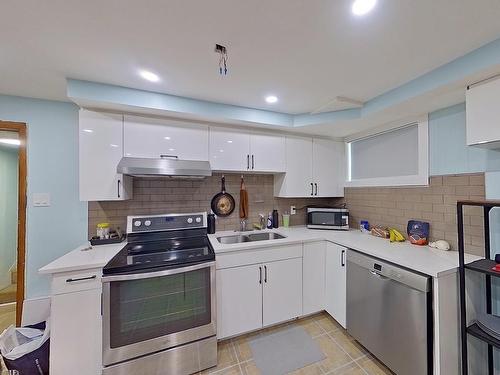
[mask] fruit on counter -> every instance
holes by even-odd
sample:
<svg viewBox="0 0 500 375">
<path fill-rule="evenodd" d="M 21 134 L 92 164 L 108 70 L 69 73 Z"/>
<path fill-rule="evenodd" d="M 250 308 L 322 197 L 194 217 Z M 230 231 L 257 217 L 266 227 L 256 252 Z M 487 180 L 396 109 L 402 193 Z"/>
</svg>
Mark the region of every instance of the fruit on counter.
<svg viewBox="0 0 500 375">
<path fill-rule="evenodd" d="M 402 233 L 397 230 L 393 228 L 389 228 L 389 236 L 390 242 L 405 242 L 406 239 L 405 238 Z"/>
</svg>

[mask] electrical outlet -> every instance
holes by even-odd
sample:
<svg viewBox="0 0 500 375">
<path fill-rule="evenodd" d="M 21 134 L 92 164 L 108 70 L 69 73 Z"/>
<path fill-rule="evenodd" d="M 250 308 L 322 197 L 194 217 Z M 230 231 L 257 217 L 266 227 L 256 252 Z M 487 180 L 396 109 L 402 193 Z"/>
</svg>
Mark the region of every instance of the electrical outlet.
<svg viewBox="0 0 500 375">
<path fill-rule="evenodd" d="M 295 215 L 296 213 L 296 206 L 292 206 L 294 205 L 290 206 L 290 213 L 291 215 Z"/>
</svg>

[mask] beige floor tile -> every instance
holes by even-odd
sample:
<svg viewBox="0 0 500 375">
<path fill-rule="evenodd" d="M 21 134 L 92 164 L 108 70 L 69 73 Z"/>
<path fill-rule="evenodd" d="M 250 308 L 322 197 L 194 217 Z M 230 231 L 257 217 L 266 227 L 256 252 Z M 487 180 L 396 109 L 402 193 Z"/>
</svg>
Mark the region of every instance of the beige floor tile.
<svg viewBox="0 0 500 375">
<path fill-rule="evenodd" d="M 343 329 L 340 325 L 340 324 L 336 322 L 333 318 L 331 318 L 328 314 L 324 313 L 315 317 L 315 320 L 321 327 L 326 332 L 331 332 L 339 329 Z"/>
<path fill-rule="evenodd" d="M 376 359 L 370 356 L 368 356 L 357 361 L 358 364 L 370 375 L 394 375 L 394 373 L 379 361 Z"/>
<path fill-rule="evenodd" d="M 302 327 L 303 328 L 308 332 L 311 337 L 315 337 L 325 333 L 325 332 L 319 325 L 316 321 L 317 317 L 315 316 L 311 316 L 313 317 L 309 317 L 298 320 L 295 324 Z"/>
<path fill-rule="evenodd" d="M 366 374 L 360 366 L 354 362 L 351 362 L 350 364 L 334 370 L 328 373 L 328 375 L 366 375 Z"/>
<path fill-rule="evenodd" d="M 326 357 L 323 361 L 319 362 L 320 367 L 323 371 L 327 372 L 345 365 L 351 361 L 348 355 L 327 335 L 323 335 L 318 337 L 314 339 L 318 344 Z"/>
<path fill-rule="evenodd" d="M 242 373 L 238 364 L 223 369 L 213 370 L 214 369 L 206 370 L 201 372 L 200 375 L 210 374 L 217 375 L 242 375 Z"/>
<path fill-rule="evenodd" d="M 0 305 L 0 334 L 4 329 L 13 324 L 15 325 L 16 313 L 16 305 L 14 304 L 9 304 L 5 305 Z"/>
<path fill-rule="evenodd" d="M 261 375 L 261 373 L 260 371 L 253 361 L 254 360 L 251 360 L 240 364 L 242 371 L 243 375 Z"/>
<path fill-rule="evenodd" d="M 237 365 L 238 363 L 235 350 L 233 344 L 230 340 L 226 340 L 218 343 L 217 358 L 217 366 L 206 370 L 201 373 L 204 374 L 213 373 L 232 366 Z"/>
<path fill-rule="evenodd" d="M 367 354 L 367 351 L 351 336 L 344 330 L 337 330 L 329 334 L 354 360 L 358 359 L 363 356 Z"/>
<path fill-rule="evenodd" d="M 249 344 L 251 340 L 261 335 L 261 332 L 256 332 L 237 337 L 232 340 L 236 351 L 237 358 L 239 362 L 244 362 L 252 359 L 253 355 Z"/>
</svg>

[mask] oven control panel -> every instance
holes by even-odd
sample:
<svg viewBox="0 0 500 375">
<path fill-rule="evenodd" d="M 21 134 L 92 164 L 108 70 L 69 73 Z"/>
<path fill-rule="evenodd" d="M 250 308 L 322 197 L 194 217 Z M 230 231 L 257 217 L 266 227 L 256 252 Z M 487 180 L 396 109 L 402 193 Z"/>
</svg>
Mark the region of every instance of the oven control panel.
<svg viewBox="0 0 500 375">
<path fill-rule="evenodd" d="M 151 232 L 158 231 L 203 228 L 207 226 L 207 216 L 205 212 L 198 213 L 178 214 L 155 215 L 135 216 L 127 216 L 127 233 Z"/>
</svg>

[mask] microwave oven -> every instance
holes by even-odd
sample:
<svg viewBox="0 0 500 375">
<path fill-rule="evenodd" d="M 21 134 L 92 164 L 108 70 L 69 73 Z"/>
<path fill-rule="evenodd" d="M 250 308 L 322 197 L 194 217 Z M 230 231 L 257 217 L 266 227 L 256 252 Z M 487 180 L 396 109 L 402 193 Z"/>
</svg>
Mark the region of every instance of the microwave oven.
<svg viewBox="0 0 500 375">
<path fill-rule="evenodd" d="M 344 230 L 349 230 L 349 212 L 347 208 L 330 208 L 308 207 L 307 210 L 307 228 L 314 229 Z"/>
</svg>

